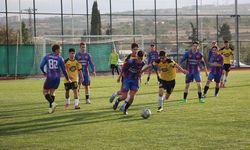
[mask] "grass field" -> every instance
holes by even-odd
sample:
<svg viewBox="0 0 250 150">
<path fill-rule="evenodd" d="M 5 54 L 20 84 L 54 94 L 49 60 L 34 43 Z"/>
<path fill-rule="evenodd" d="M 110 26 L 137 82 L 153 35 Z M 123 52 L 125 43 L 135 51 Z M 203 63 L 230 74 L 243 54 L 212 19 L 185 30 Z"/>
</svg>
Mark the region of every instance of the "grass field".
<svg viewBox="0 0 250 150">
<path fill-rule="evenodd" d="M 151 150 L 164 149 L 174 149 L 178 150 L 183 149 L 208 149 L 212 150 L 217 149 L 250 149 L 250 71 L 232 71 L 229 78 L 228 87 L 220 90 L 219 97 L 213 97 L 214 91 L 214 83 L 211 84 L 205 104 L 198 104 L 196 83 L 192 84 L 188 97 L 189 100 L 187 104 L 182 104 L 178 101 L 183 97 L 184 81 L 184 74 L 178 74 L 176 87 L 169 101 L 165 103 L 165 111 L 161 113 L 157 113 L 157 96 L 158 88 L 154 74 L 149 85 L 142 84 L 137 97 L 129 110 L 129 115 L 125 116 L 119 111 L 112 111 L 112 104 L 108 102 L 109 97 L 114 91 L 120 87 L 111 76 L 98 76 L 92 79 L 91 94 L 92 104 L 88 105 L 84 104 L 84 100 L 81 96 L 81 110 L 74 110 L 73 106 L 68 110 L 64 110 L 64 89 L 62 83 L 57 92 L 56 102 L 59 104 L 54 114 L 48 114 L 48 105 L 42 94 L 42 90 L 43 80 L 31 79 L 12 81 L 0 81 L 0 149 L 92 149 L 112 149 L 116 150 L 121 149 L 127 150 L 138 149 L 147 149 Z M 144 106 L 151 109 L 153 115 L 148 119 L 143 119 L 139 116 Z M 80 94 L 83 95 L 83 89 Z M 146 75 L 143 79 L 145 82 Z"/>
</svg>

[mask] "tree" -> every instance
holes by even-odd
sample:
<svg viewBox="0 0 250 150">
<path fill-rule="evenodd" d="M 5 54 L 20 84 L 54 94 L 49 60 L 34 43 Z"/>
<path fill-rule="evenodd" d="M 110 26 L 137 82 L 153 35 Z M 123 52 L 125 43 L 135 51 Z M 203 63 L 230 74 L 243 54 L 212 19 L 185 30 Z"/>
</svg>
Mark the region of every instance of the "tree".
<svg viewBox="0 0 250 150">
<path fill-rule="evenodd" d="M 21 24 L 22 36 L 22 43 L 26 44 L 30 42 L 31 42 L 30 39 L 30 34 L 29 30 L 26 26 L 26 25 L 24 21 L 23 20 Z"/>
<path fill-rule="evenodd" d="M 190 23 L 192 30 L 192 32 L 190 36 L 187 38 L 189 39 L 193 42 L 192 43 L 196 41 L 198 41 L 198 37 L 197 28 L 196 29 L 191 21 Z"/>
<path fill-rule="evenodd" d="M 101 22 L 100 13 L 98 9 L 97 1 L 94 1 L 92 8 L 91 24 L 91 30 L 90 34 L 93 35 L 101 35 Z"/>
<path fill-rule="evenodd" d="M 232 37 L 230 30 L 230 26 L 226 23 L 222 23 L 224 24 L 219 28 L 219 37 L 221 38 L 222 36 L 223 41 L 229 41 L 233 38 Z"/>
</svg>

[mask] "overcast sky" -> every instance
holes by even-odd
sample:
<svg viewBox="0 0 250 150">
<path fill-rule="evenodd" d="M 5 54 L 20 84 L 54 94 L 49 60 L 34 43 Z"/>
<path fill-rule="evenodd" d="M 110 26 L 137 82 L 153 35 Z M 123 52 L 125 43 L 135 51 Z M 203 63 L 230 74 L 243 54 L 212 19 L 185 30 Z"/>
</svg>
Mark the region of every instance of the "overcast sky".
<svg viewBox="0 0 250 150">
<path fill-rule="evenodd" d="M 60 13 L 60 0 L 36 0 L 36 4 L 37 12 L 46 13 L 52 12 L 53 13 Z M 112 0 L 112 11 L 114 12 L 131 11 L 132 9 L 132 0 Z M 147 9 L 153 9 L 154 7 L 154 0 L 134 0 L 135 2 L 135 8 L 136 10 Z M 76 13 L 86 13 L 86 0 L 72 0 L 73 2 L 73 12 Z M 200 4 L 204 5 L 209 4 L 219 5 L 223 5 L 234 4 L 236 0 L 198 0 L 199 6 Z M 175 0 L 156 0 L 156 3 L 157 9 L 171 8 L 175 8 Z M 109 13 L 109 0 L 97 0 L 98 4 L 98 7 L 101 13 Z M 19 0 L 8 0 L 8 11 L 13 11 L 18 12 L 19 8 Z M 197 0 L 178 0 L 178 5 L 179 9 L 181 7 L 195 5 L 196 1 Z M 33 0 L 20 0 L 21 2 L 21 10 L 34 7 L 33 6 Z M 65 13 L 71 13 L 71 0 L 63 0 L 63 9 Z M 0 11 L 5 11 L 5 0 L 0 0 Z M 91 12 L 92 5 L 95 0 L 90 0 L 88 1 L 89 5 L 89 12 Z M 250 0 L 238 0 L 238 4 L 250 3 Z"/>
</svg>

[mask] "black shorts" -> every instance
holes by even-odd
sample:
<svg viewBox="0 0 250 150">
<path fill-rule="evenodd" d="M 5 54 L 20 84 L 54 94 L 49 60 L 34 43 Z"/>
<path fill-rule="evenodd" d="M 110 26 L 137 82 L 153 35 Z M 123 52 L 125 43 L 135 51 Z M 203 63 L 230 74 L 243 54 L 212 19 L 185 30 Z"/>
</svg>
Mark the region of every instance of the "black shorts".
<svg viewBox="0 0 250 150">
<path fill-rule="evenodd" d="M 70 83 L 64 83 L 65 89 L 66 90 L 68 90 L 73 89 L 71 90 L 77 89 L 78 85 L 77 82 L 74 82 Z"/>
<path fill-rule="evenodd" d="M 167 81 L 161 79 L 159 80 L 160 82 L 159 88 L 162 88 L 166 90 L 168 94 L 171 94 L 175 86 L 175 80 Z"/>
<path fill-rule="evenodd" d="M 231 64 L 224 64 L 223 69 L 227 72 L 229 72 L 231 68 Z"/>
<path fill-rule="evenodd" d="M 112 64 L 111 63 L 110 68 L 113 69 L 118 68 L 118 65 Z"/>
</svg>

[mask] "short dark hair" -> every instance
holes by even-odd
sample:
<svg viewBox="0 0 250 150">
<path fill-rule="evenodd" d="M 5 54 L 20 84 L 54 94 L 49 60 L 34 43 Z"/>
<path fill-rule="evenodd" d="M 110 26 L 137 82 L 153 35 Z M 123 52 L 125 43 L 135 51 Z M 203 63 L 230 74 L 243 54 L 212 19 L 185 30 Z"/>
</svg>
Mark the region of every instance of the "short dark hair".
<svg viewBox="0 0 250 150">
<path fill-rule="evenodd" d="M 52 47 L 52 51 L 54 52 L 58 49 L 60 49 L 60 45 L 58 44 L 54 44 Z"/>
<path fill-rule="evenodd" d="M 139 47 L 137 43 L 132 43 L 131 45 L 131 49 L 136 48 L 134 47 Z"/>
<path fill-rule="evenodd" d="M 144 56 L 144 52 L 141 50 L 137 52 L 137 56 L 139 57 L 143 57 Z"/>
<path fill-rule="evenodd" d="M 149 46 L 153 47 L 156 45 L 152 44 Z"/>
<path fill-rule="evenodd" d="M 229 43 L 229 41 L 227 40 L 225 40 L 224 43 Z"/>
<path fill-rule="evenodd" d="M 218 49 L 218 47 L 217 46 L 213 46 L 212 49 L 214 48 Z"/>
<path fill-rule="evenodd" d="M 77 51 L 73 48 L 69 48 L 68 52 L 71 53 L 69 52 L 74 52 Z"/>
<path fill-rule="evenodd" d="M 199 42 L 196 41 L 192 43 L 192 45 L 196 44 L 199 45 Z"/>
<path fill-rule="evenodd" d="M 80 46 L 85 45 L 85 44 L 86 43 L 82 42 L 81 41 Z"/>
<path fill-rule="evenodd" d="M 159 54 L 159 56 L 165 56 L 166 54 L 166 52 L 164 51 L 160 51 Z"/>
</svg>

